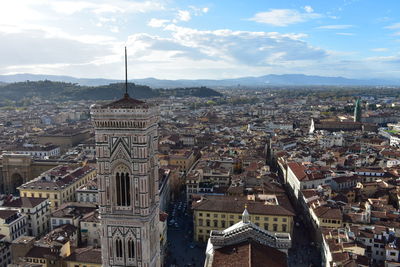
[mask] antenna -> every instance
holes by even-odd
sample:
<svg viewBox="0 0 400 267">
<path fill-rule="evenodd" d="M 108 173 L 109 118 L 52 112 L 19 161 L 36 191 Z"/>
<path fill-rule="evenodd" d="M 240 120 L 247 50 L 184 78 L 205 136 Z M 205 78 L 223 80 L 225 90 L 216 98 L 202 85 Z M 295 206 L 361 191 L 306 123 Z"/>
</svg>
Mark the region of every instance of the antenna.
<svg viewBox="0 0 400 267">
<path fill-rule="evenodd" d="M 126 97 L 130 96 L 128 94 L 128 85 L 127 70 L 127 49 L 125 45 L 125 97 Z"/>
</svg>

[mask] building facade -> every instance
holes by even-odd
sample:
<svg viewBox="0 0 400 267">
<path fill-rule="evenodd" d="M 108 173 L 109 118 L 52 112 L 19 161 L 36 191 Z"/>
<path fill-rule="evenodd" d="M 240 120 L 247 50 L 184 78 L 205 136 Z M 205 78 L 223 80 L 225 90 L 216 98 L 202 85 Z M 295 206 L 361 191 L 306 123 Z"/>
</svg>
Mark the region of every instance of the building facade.
<svg viewBox="0 0 400 267">
<path fill-rule="evenodd" d="M 56 210 L 63 204 L 67 202 L 72 202 L 76 200 L 76 189 L 95 177 L 96 175 L 96 169 L 88 165 L 82 166 L 76 166 L 75 164 L 61 165 L 51 169 L 43 173 L 38 177 L 18 187 L 21 197 L 44 198 L 50 199 L 50 207 L 52 211 Z"/>
<path fill-rule="evenodd" d="M 160 237 L 158 229 L 159 217 L 158 172 L 157 152 L 158 142 L 157 124 L 158 120 L 158 113 L 156 108 L 144 102 L 132 98 L 126 93 L 123 98 L 109 104 L 91 107 L 91 117 L 95 132 L 99 195 L 99 210 L 101 218 L 101 235 L 102 257 L 103 266 L 140 266 L 145 267 L 160 266 Z"/>
<path fill-rule="evenodd" d="M 5 241 L 10 242 L 18 238 L 19 236 L 26 235 L 27 229 L 26 220 L 27 222 L 26 216 L 22 214 L 17 210 L 0 210 L 0 235 L 6 236 L 5 237 Z"/>
<path fill-rule="evenodd" d="M 249 201 L 243 198 L 219 197 L 213 197 L 209 196 L 197 202 L 192 205 L 193 213 L 194 233 L 194 240 L 201 242 L 206 242 L 209 237 L 212 230 L 223 230 L 233 225 L 242 220 L 242 210 L 245 204 L 251 213 L 251 218 L 255 225 L 267 231 L 278 233 L 284 233 L 291 234 L 293 229 L 295 214 L 291 207 L 287 207 L 287 203 L 270 204 L 266 205 L 265 202 L 257 201 Z"/>
<path fill-rule="evenodd" d="M 32 236 L 39 237 L 43 235 L 48 232 L 49 227 L 50 209 L 50 201 L 46 198 L 22 197 L 6 203 L 5 202 L 2 208 L 7 209 L 18 209 L 20 213 L 26 216 L 27 226 L 27 235 Z"/>
<path fill-rule="evenodd" d="M 211 230 L 207 244 L 205 267 L 234 267 L 239 266 L 243 267 L 258 266 L 272 266 L 281 267 L 288 266 L 287 257 L 288 250 L 291 246 L 291 238 L 289 233 L 282 233 L 278 234 L 267 231 L 251 222 L 250 216 L 246 208 L 241 216 L 241 220 L 235 224 L 223 230 Z"/>
</svg>

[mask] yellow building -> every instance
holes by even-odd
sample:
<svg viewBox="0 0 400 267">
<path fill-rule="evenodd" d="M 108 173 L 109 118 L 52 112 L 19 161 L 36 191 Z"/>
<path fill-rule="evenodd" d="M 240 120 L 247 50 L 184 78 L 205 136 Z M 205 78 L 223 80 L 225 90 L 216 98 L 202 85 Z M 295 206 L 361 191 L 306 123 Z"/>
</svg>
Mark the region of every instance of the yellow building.
<svg viewBox="0 0 400 267">
<path fill-rule="evenodd" d="M 319 227 L 337 228 L 342 227 L 343 220 L 343 216 L 341 210 L 338 208 L 332 208 L 328 206 L 320 206 L 313 209 L 313 212 L 318 222 Z"/>
<path fill-rule="evenodd" d="M 195 161 L 195 156 L 193 151 L 191 150 L 177 150 L 179 151 L 174 151 L 174 153 L 169 155 L 169 165 L 178 166 L 180 172 L 181 171 L 187 172 Z"/>
<path fill-rule="evenodd" d="M 293 219 L 295 215 L 294 211 L 289 201 L 286 196 L 264 195 L 261 198 L 250 200 L 245 197 L 240 198 L 228 196 L 208 196 L 193 204 L 192 207 L 194 215 L 194 240 L 202 242 L 207 241 L 211 230 L 223 230 L 242 220 L 242 213 L 246 204 L 249 213 L 251 214 L 251 221 L 261 228 L 271 232 L 292 233 L 293 225 Z"/>
<path fill-rule="evenodd" d="M 64 267 L 63 259 L 71 255 L 71 249 L 70 242 L 68 241 L 61 245 L 51 246 L 42 246 L 34 245 L 23 258 L 26 263 L 31 264 L 35 266 L 50 267 Z"/>
<path fill-rule="evenodd" d="M 64 203 L 76 201 L 76 196 L 75 192 L 77 188 L 84 184 L 85 184 L 96 176 L 96 169 L 87 165 L 86 166 L 68 165 L 60 165 L 43 173 L 36 178 L 20 186 L 18 189 L 21 197 L 46 198 L 50 200 L 50 206 L 51 210 L 54 210 Z"/>
</svg>

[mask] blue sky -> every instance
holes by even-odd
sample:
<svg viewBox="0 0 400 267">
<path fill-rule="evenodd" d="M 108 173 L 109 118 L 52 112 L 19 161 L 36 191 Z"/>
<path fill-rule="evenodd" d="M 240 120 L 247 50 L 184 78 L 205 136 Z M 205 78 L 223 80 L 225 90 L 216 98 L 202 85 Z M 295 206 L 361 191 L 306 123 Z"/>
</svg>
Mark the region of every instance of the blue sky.
<svg viewBox="0 0 400 267">
<path fill-rule="evenodd" d="M 310 75 L 339 76 L 354 78 L 398 78 L 400 73 L 400 0 L 312 0 L 308 1 L 294 0 L 231 1 L 225 0 L 179 0 L 140 1 L 122 0 L 2 0 L 0 6 L 0 74 L 25 73 L 67 75 L 78 77 L 123 79 L 123 46 L 128 46 L 129 78 L 139 78 L 152 77 L 168 79 L 183 79 L 206 78 L 215 79 L 274 74 L 301 73 Z"/>
</svg>

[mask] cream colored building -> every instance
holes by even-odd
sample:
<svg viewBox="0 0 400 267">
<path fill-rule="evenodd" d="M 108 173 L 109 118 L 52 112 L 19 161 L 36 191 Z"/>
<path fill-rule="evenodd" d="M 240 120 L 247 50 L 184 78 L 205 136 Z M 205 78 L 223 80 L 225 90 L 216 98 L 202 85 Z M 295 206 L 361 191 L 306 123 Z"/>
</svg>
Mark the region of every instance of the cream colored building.
<svg viewBox="0 0 400 267">
<path fill-rule="evenodd" d="M 76 201 L 76 192 L 77 188 L 85 184 L 96 176 L 96 169 L 87 165 L 81 166 L 74 164 L 72 165 L 61 165 L 51 169 L 43 173 L 36 178 L 20 186 L 18 189 L 22 197 L 47 198 L 50 202 L 50 206 L 51 210 L 54 210 L 61 206 L 63 203 Z"/>
<path fill-rule="evenodd" d="M 80 221 L 88 214 L 96 211 L 97 209 L 96 204 L 87 203 L 73 202 L 69 202 L 63 204 L 60 208 L 52 212 L 50 216 L 50 229 L 53 230 L 57 228 L 62 225 L 69 224 L 74 226 L 78 228 L 80 227 Z"/>
<path fill-rule="evenodd" d="M 95 211 L 88 214 L 83 217 L 80 222 L 81 242 L 87 246 L 100 247 L 100 237 L 101 227 L 100 222 L 99 213 Z"/>
<path fill-rule="evenodd" d="M 26 226 L 26 220 L 27 222 L 26 216 L 22 214 L 17 210 L 0 210 L 0 235 L 4 235 L 5 236 L 4 240 L 10 242 L 19 237 L 19 236 L 26 235 L 27 230 Z"/>
<path fill-rule="evenodd" d="M 194 216 L 194 240 L 202 242 L 206 242 L 209 237 L 212 230 L 223 230 L 233 225 L 242 220 L 242 213 L 245 205 L 251 214 L 251 221 L 257 226 L 267 231 L 278 233 L 286 233 L 291 234 L 293 230 L 294 218 L 295 214 L 293 209 L 290 204 L 289 200 L 284 196 L 271 196 L 271 201 L 266 200 L 262 201 L 249 200 L 245 198 L 241 198 L 226 196 L 208 196 L 192 204 Z"/>
<path fill-rule="evenodd" d="M 4 204 L 2 208 L 7 209 L 17 209 L 26 216 L 27 226 L 27 235 L 32 236 L 39 237 L 47 233 L 49 229 L 50 205 L 49 200 L 45 198 L 22 197 L 9 202 Z"/>
</svg>

